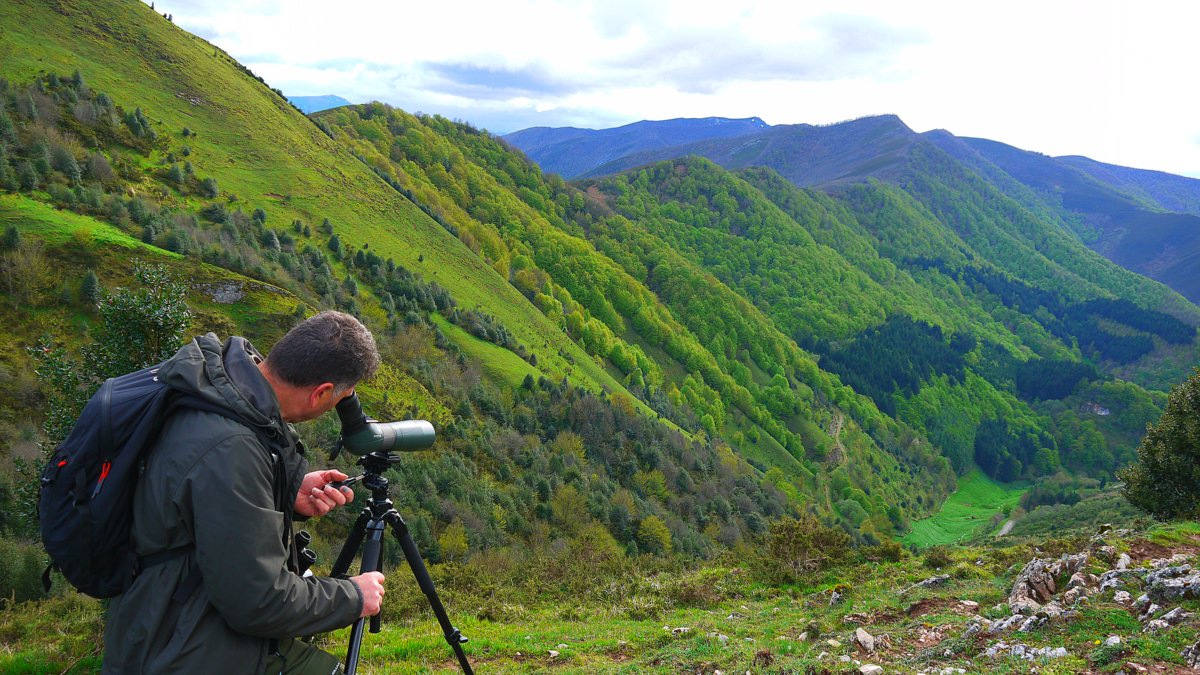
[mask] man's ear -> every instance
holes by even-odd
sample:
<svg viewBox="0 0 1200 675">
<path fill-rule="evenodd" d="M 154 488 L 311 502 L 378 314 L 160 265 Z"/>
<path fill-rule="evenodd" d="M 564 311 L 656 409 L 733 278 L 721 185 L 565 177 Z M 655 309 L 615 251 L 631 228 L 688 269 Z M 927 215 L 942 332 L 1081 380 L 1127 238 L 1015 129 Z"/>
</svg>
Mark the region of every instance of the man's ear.
<svg viewBox="0 0 1200 675">
<path fill-rule="evenodd" d="M 309 396 L 309 403 L 310 407 L 317 407 L 322 405 L 325 401 L 327 396 L 332 397 L 335 387 L 334 383 L 326 382 L 315 387 L 311 390 Z"/>
</svg>

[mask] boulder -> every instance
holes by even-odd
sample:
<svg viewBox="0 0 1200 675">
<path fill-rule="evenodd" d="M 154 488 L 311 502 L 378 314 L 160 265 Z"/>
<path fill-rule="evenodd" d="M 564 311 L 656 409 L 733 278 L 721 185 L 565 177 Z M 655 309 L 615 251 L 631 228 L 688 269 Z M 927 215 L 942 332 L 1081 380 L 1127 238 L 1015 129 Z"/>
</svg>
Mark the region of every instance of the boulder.
<svg viewBox="0 0 1200 675">
<path fill-rule="evenodd" d="M 951 579 L 950 575 L 936 575 L 917 582 L 901 590 L 897 595 L 902 595 L 913 590 L 920 588 L 931 588 L 943 585 Z"/>
<path fill-rule="evenodd" d="M 1193 613 L 1185 611 L 1182 607 L 1177 607 L 1162 615 L 1160 618 L 1171 625 L 1175 625 L 1182 621 L 1191 617 Z"/>
<path fill-rule="evenodd" d="M 1115 570 L 1122 571 L 1128 569 L 1132 561 L 1129 555 L 1125 553 L 1123 553 L 1118 556 L 1115 566 Z"/>
<path fill-rule="evenodd" d="M 865 653 L 873 653 L 875 649 L 875 638 L 862 628 L 856 628 L 854 635 L 854 643 Z"/>
<path fill-rule="evenodd" d="M 1200 597 L 1200 571 L 1195 570 L 1189 565 L 1166 566 L 1147 573 L 1146 581 L 1147 593 L 1152 601 L 1160 603 L 1172 602 L 1190 597 Z"/>
<path fill-rule="evenodd" d="M 1008 603 L 1014 613 L 1029 614 L 1039 609 L 1043 603 L 1047 602 L 1056 591 L 1054 575 L 1049 568 L 1050 564 L 1047 560 L 1036 558 L 1025 565 L 1017 577 L 1009 597 Z"/>
<path fill-rule="evenodd" d="M 858 672 L 862 675 L 878 675 L 884 672 L 883 668 L 881 666 L 873 664 L 865 664 L 859 667 Z"/>
<path fill-rule="evenodd" d="M 1119 590 L 1114 593 L 1113 600 L 1116 603 L 1125 606 L 1130 606 L 1132 603 L 1132 597 L 1130 593 L 1123 590 Z"/>
<path fill-rule="evenodd" d="M 1143 631 L 1148 633 L 1152 632 L 1156 632 L 1170 628 L 1170 624 L 1166 621 L 1162 619 L 1154 619 L 1147 622 L 1146 623 Z"/>
</svg>

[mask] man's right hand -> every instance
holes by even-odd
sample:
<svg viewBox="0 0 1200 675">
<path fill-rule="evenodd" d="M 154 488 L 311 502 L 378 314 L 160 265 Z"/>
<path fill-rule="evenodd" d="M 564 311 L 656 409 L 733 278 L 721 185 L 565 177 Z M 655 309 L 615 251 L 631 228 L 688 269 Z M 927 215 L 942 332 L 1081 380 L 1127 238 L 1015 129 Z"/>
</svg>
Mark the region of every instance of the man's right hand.
<svg viewBox="0 0 1200 675">
<path fill-rule="evenodd" d="M 367 572 L 350 578 L 360 589 L 363 599 L 361 617 L 368 617 L 380 613 L 382 598 L 384 594 L 384 575 L 379 572 Z"/>
</svg>

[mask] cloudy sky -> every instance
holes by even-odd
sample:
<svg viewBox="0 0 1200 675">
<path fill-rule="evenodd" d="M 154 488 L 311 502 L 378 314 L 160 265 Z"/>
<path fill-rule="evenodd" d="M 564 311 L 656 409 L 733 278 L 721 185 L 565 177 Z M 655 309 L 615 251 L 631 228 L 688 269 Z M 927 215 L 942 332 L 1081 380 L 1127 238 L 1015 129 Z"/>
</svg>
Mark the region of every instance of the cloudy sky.
<svg viewBox="0 0 1200 675">
<path fill-rule="evenodd" d="M 608 127 L 644 119 L 711 116 L 760 117 L 769 123 L 829 123 L 873 114 L 896 113 L 917 132 L 940 127 L 962 136 L 982 136 L 1051 155 L 1082 154 L 1103 161 L 1200 177 L 1200 121 L 1193 35 L 1200 22 L 1200 2 L 1015 0 L 1003 3 L 945 2 L 779 2 L 612 0 L 511 0 L 433 2 L 278 0 L 157 0 L 157 10 L 171 12 L 177 24 L 217 44 L 288 95 L 337 94 L 357 103 L 377 99 L 405 109 L 461 118 L 500 134 L 538 125 Z"/>
</svg>

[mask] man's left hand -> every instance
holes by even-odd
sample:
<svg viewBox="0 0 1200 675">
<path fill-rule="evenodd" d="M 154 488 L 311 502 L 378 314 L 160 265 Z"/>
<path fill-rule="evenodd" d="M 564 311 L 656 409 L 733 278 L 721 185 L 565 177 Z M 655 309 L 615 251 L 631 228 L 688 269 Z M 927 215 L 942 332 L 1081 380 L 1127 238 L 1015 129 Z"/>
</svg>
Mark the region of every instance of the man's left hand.
<svg viewBox="0 0 1200 675">
<path fill-rule="evenodd" d="M 354 494 L 350 487 L 336 488 L 327 484 L 336 481 L 344 480 L 349 476 L 337 470 L 314 471 L 305 475 L 298 492 L 294 506 L 294 511 L 299 515 L 306 517 L 312 517 L 324 515 L 334 508 L 345 504 L 353 500 Z"/>
</svg>

